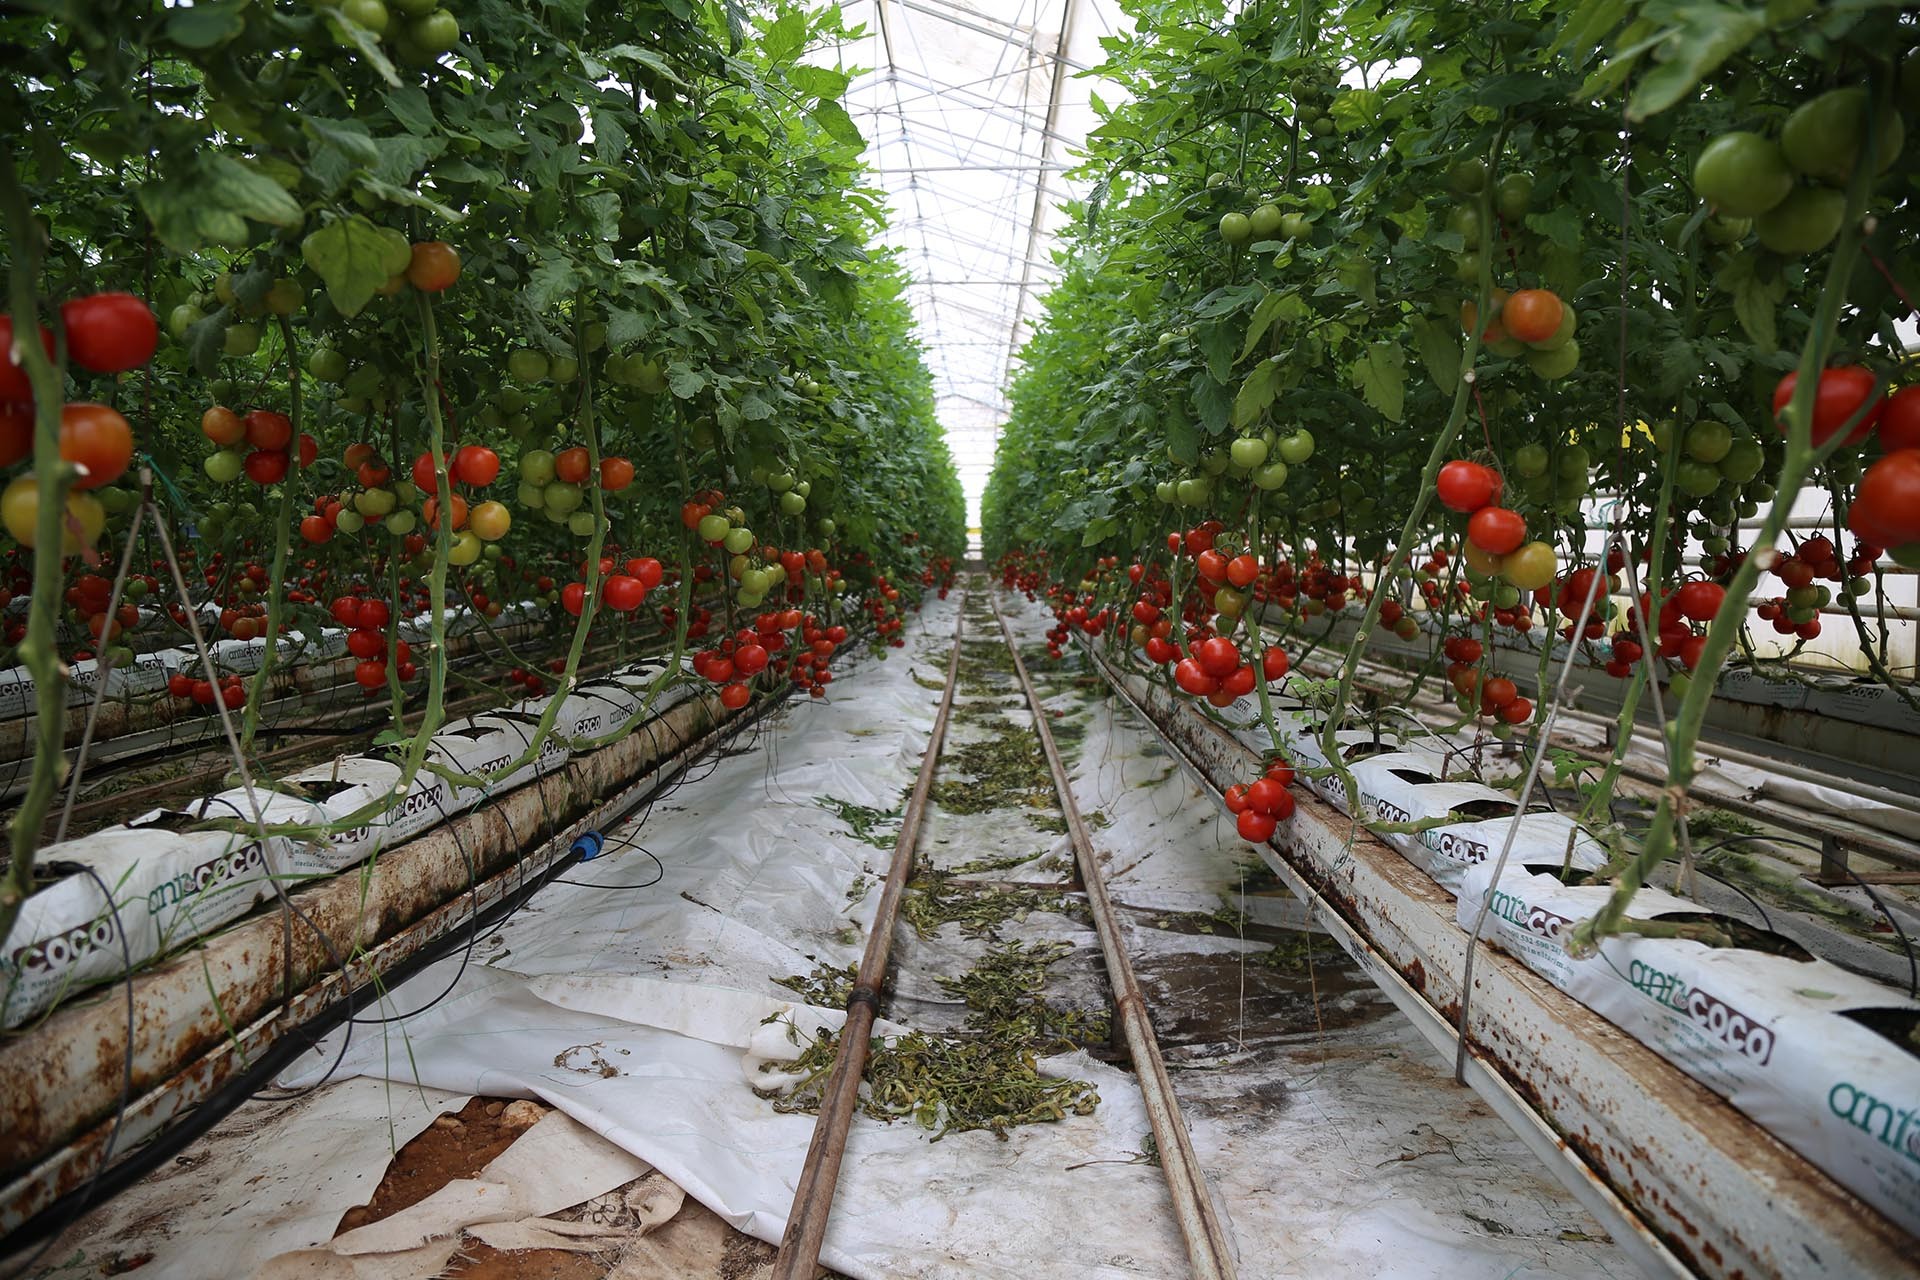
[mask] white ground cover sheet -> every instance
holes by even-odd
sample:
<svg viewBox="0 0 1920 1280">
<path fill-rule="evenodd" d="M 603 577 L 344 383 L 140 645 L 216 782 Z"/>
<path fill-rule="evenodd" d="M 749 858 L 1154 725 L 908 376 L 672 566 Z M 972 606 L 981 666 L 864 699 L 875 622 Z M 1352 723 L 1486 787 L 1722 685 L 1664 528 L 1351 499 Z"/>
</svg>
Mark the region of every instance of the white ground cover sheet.
<svg viewBox="0 0 1920 1280">
<path fill-rule="evenodd" d="M 463 974 L 456 955 L 393 991 L 381 1013 L 425 1010 L 392 1026 L 355 1028 L 344 1062 L 314 1099 L 339 1098 L 371 1125 L 404 1095 L 364 1076 L 458 1094 L 539 1098 L 654 1167 L 730 1223 L 766 1241 L 779 1240 L 814 1118 L 777 1112 L 748 1086 L 794 1050 L 774 1016 L 837 1025 L 838 1012 L 806 1009 L 772 979 L 857 960 L 890 853 L 890 825 L 862 840 L 823 800 L 896 813 L 913 781 L 934 715 L 946 658 L 961 593 L 912 622 L 906 649 L 851 666 L 827 700 L 795 700 L 748 751 L 744 740 L 629 826 L 608 833 L 608 855 L 576 867 L 478 945 Z M 1300 949 L 1305 965 L 1275 964 L 1276 944 L 1191 921 L 1225 907 L 1225 919 L 1282 924 L 1300 919 L 1296 906 L 1271 890 L 1239 891 L 1251 856 L 1219 813 L 1135 720 L 1062 672 L 1036 671 L 1129 930 L 1132 951 L 1244 1277 L 1595 1277 L 1633 1274 L 1623 1255 L 1471 1093 L 1455 1087 L 1419 1037 L 1324 941 Z M 1045 1061 L 1043 1070 L 1094 1083 L 1102 1100 L 1094 1115 L 1013 1129 L 1007 1140 L 856 1119 L 822 1261 L 856 1280 L 908 1277 L 1176 1277 L 1187 1273 L 1159 1168 L 1138 1158 L 1149 1129 L 1131 1074 L 1077 1052 Z M 1023 813 L 935 813 L 923 830 L 922 858 L 943 866 L 1032 850 L 1031 862 L 990 876 L 1063 885 L 1067 842 Z M 986 947 L 951 924 L 924 940 L 903 926 L 894 953 L 900 976 L 890 1026 L 953 1027 L 961 1016 L 928 975 L 959 973 Z M 1081 920 L 1041 911 L 1007 927 L 1006 936 L 1074 944 L 1055 976 L 1081 1007 L 1103 998 L 1094 936 Z M 238 1275 L 307 1240 L 263 1235 L 248 1263 L 213 1270 L 159 1258 L 141 1276 Z M 325 1077 L 339 1047 L 337 1035 L 279 1083 L 296 1088 Z M 1008 683 L 986 711 L 1027 722 Z M 955 721 L 948 748 L 981 734 L 978 681 L 973 725 Z M 974 620 L 972 654 L 999 644 L 998 632 Z M 377 1182 L 387 1143 L 356 1157 Z M 1018 622 L 1029 641 L 1047 624 L 1031 609 Z M 291 1155 L 309 1135 L 275 1139 Z"/>
</svg>

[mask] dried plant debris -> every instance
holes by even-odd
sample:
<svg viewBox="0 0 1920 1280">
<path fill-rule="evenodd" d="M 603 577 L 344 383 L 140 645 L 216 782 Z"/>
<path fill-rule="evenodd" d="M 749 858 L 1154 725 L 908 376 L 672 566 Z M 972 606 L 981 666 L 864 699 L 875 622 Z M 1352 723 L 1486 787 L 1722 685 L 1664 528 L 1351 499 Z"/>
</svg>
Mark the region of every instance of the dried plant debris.
<svg viewBox="0 0 1920 1280">
<path fill-rule="evenodd" d="M 1107 1014 L 1075 1009 L 1062 1010 L 1047 1002 L 1044 995 L 1049 968 L 1074 953 L 1072 945 L 1061 942 L 1014 942 L 995 945 L 959 979 L 937 978 L 939 986 L 950 995 L 963 1000 L 969 1009 L 966 1030 L 987 1036 L 1017 1035 L 1036 1051 L 1052 1053 L 1104 1042 L 1110 1037 L 1110 1022 Z"/>
<path fill-rule="evenodd" d="M 1023 866 L 1042 855 L 1039 853 L 1022 853 L 993 858 L 976 859 L 942 869 L 941 874 L 948 877 L 960 877 L 987 874 Z"/>
<path fill-rule="evenodd" d="M 930 795 L 943 810 L 958 815 L 974 815 L 998 809 L 1015 808 L 1050 811 L 1056 803 L 1051 777 L 1036 735 L 1010 725 L 984 739 L 951 747 L 940 771 L 964 776 L 937 778 Z"/>
<path fill-rule="evenodd" d="M 820 961 L 809 974 L 789 976 L 771 979 L 775 984 L 795 992 L 806 1004 L 822 1008 L 844 1008 L 851 996 L 858 969 L 857 963 L 851 962 L 843 966 L 834 966 Z"/>
<path fill-rule="evenodd" d="M 889 850 L 894 848 L 904 813 L 904 806 L 891 810 L 881 810 L 832 796 L 816 797 L 816 804 L 832 813 L 846 824 L 856 839 L 877 848 Z"/>
<path fill-rule="evenodd" d="M 946 687 L 945 679 L 938 678 L 929 678 L 920 674 L 918 670 L 914 670 L 909 673 L 915 684 L 924 689 L 935 691 L 944 691 Z"/>
<path fill-rule="evenodd" d="M 1067 894 L 1022 887 L 1005 887 L 989 884 L 951 885 L 952 872 L 926 868 L 911 880 L 901 906 L 901 915 L 922 938 L 932 935 L 948 923 L 959 923 L 964 934 L 971 937 L 997 937 L 997 927 L 1010 921 L 1022 920 L 1035 911 L 1050 912 L 1084 920 L 1087 914 L 1084 904 Z"/>
</svg>

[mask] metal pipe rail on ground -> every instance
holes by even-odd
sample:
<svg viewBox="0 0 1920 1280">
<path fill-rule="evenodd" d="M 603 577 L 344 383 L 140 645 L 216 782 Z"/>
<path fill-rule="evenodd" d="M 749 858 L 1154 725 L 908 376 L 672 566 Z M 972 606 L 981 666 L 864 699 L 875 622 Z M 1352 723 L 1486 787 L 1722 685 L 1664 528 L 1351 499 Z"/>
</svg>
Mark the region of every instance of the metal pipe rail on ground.
<svg viewBox="0 0 1920 1280">
<path fill-rule="evenodd" d="M 1031 712 L 1038 737 L 1061 804 L 1114 995 L 1116 1013 L 1142 1095 L 1195 1280 L 1232 1280 L 1236 1273 L 1232 1252 L 1176 1099 L 1106 886 L 1104 873 L 1073 796 L 1071 781 L 1059 756 L 1041 699 L 1031 680 L 1004 615 L 993 600 L 994 613 Z"/>
</svg>

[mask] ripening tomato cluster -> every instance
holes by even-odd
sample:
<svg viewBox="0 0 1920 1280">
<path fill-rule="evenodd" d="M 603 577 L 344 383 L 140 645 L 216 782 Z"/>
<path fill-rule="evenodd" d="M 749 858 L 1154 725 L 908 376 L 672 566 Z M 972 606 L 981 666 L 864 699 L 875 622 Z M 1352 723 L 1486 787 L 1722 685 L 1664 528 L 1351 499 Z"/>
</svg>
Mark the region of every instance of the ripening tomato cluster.
<svg viewBox="0 0 1920 1280">
<path fill-rule="evenodd" d="M 210 708 L 217 698 L 229 709 L 238 709 L 246 704 L 246 689 L 242 677 L 230 672 L 221 676 L 217 689 L 213 683 L 184 673 L 175 673 L 168 679 L 168 692 L 175 699 Z"/>
<path fill-rule="evenodd" d="M 1279 824 L 1294 815 L 1296 805 L 1290 789 L 1295 780 L 1295 770 L 1283 761 L 1277 760 L 1270 763 L 1264 774 L 1251 783 L 1231 785 L 1223 794 L 1227 810 L 1235 816 L 1239 835 L 1251 843 L 1264 843 L 1273 837 Z"/>
<path fill-rule="evenodd" d="M 207 476 L 217 484 L 228 484 L 244 473 L 251 482 L 262 487 L 283 481 L 291 468 L 291 460 L 296 448 L 302 469 L 312 466 L 318 457 L 317 440 L 302 432 L 296 446 L 291 418 L 278 411 L 254 408 L 242 416 L 226 406 L 214 405 L 203 412 L 200 425 L 204 436 L 219 448 L 202 464 Z"/>
<path fill-rule="evenodd" d="M 599 562 L 600 583 L 599 606 L 621 613 L 633 613 L 644 603 L 649 593 L 665 580 L 663 563 L 654 557 L 629 557 L 616 573 L 616 561 L 610 556 L 603 556 Z M 584 581 L 576 580 L 561 587 L 560 600 L 563 608 L 572 616 L 579 617 L 585 608 L 588 587 Z M 588 564 L 581 564 L 582 578 L 587 574 Z"/>
<path fill-rule="evenodd" d="M 69 607 L 71 620 L 82 627 L 95 642 L 110 644 L 139 625 L 140 617 L 136 601 L 145 597 L 157 584 L 157 580 L 147 575 L 130 575 L 123 589 L 123 598 L 109 623 L 107 611 L 111 601 L 112 581 L 104 576 L 89 573 L 79 576 L 64 594 L 64 601 Z"/>
<path fill-rule="evenodd" d="M 511 683 L 521 686 L 526 697 L 538 697 L 546 692 L 546 684 L 542 677 L 523 668 L 515 667 L 508 672 L 508 678 Z M 565 662 L 561 659 L 559 669 L 564 672 Z"/>
<path fill-rule="evenodd" d="M 899 590 L 883 575 L 876 575 L 874 589 L 867 597 L 865 607 L 872 620 L 876 637 L 888 646 L 896 648 L 904 647 L 905 641 L 901 633 L 904 623 L 899 604 Z"/>
<path fill-rule="evenodd" d="M 936 587 L 938 598 L 943 600 L 948 598 L 955 574 L 954 562 L 951 556 L 940 555 L 932 557 L 923 568 L 921 579 L 922 585 L 926 587 Z"/>
<path fill-rule="evenodd" d="M 388 645 L 391 611 L 386 601 L 341 594 L 331 601 L 329 609 L 333 619 L 348 629 L 347 650 L 355 660 L 354 681 L 371 697 L 386 686 L 388 675 Z M 412 681 L 418 674 L 408 642 L 398 639 L 393 646 L 393 669 L 402 682 Z"/>
</svg>

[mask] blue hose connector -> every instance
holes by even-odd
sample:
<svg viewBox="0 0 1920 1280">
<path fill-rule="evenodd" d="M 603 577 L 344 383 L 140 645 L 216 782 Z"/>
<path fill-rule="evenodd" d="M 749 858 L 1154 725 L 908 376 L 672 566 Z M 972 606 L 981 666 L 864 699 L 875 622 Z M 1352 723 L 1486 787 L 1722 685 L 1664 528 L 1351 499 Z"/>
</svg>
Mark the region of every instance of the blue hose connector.
<svg viewBox="0 0 1920 1280">
<path fill-rule="evenodd" d="M 570 852 L 584 861 L 592 860 L 602 853 L 604 841 L 603 834 L 596 830 L 588 830 L 576 838 L 571 846 Z"/>
</svg>

